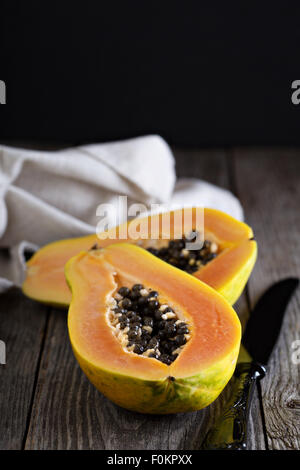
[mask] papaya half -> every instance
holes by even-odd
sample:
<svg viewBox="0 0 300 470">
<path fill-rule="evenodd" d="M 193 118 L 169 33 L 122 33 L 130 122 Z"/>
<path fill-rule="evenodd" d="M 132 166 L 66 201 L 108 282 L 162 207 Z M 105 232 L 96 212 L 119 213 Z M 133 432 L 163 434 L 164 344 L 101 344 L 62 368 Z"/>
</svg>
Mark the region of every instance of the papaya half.
<svg viewBox="0 0 300 470">
<path fill-rule="evenodd" d="M 241 326 L 236 313 L 224 297 L 195 277 L 161 260 L 145 250 L 133 244 L 122 243 L 110 245 L 102 249 L 79 253 L 68 261 L 65 268 L 66 278 L 73 294 L 68 315 L 68 327 L 71 344 L 76 358 L 82 370 L 95 387 L 116 404 L 127 409 L 142 413 L 163 414 L 193 411 L 206 407 L 217 398 L 233 374 L 239 350 L 241 337 Z"/>
<path fill-rule="evenodd" d="M 26 277 L 22 287 L 24 294 L 33 299 L 49 304 L 65 307 L 69 305 L 71 298 L 71 293 L 66 283 L 64 273 L 64 266 L 69 259 L 83 250 L 88 250 L 95 244 L 102 247 L 118 242 L 123 241 L 136 244 L 160 254 L 162 250 L 175 239 L 181 240 L 182 220 L 182 211 L 178 210 L 163 214 L 158 214 L 144 218 L 139 218 L 99 234 L 94 234 L 78 238 L 62 240 L 48 244 L 37 251 L 27 263 Z M 205 240 L 215 249 L 216 253 L 211 253 L 209 262 L 195 264 L 189 272 L 219 292 L 232 304 L 238 299 L 247 281 L 255 263 L 257 252 L 257 246 L 253 238 L 252 229 L 247 225 L 218 210 L 205 208 L 203 234 Z M 188 220 L 188 230 L 195 231 L 200 229 L 197 224 L 197 212 L 199 208 L 184 209 L 185 221 Z M 140 229 L 132 235 L 129 231 L 128 227 L 133 224 Z M 170 219 L 170 231 L 164 230 L 164 219 Z M 156 239 L 151 238 L 151 230 L 153 226 L 157 227 Z"/>
</svg>

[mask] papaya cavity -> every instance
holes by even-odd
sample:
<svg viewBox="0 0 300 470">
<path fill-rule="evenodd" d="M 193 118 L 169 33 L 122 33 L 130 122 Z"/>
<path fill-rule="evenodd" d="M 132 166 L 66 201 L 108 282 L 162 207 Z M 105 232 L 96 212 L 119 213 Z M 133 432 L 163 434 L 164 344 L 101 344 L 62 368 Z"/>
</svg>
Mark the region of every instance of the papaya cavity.
<svg viewBox="0 0 300 470">
<path fill-rule="evenodd" d="M 166 303 L 161 303 L 159 293 L 140 284 L 134 284 L 131 289 L 124 286 L 119 289 L 112 299 L 112 305 L 108 315 L 109 323 L 115 335 L 126 352 L 133 353 L 156 359 L 168 365 L 175 361 L 190 338 L 190 329 L 186 321 L 179 318 L 178 314 Z"/>
<path fill-rule="evenodd" d="M 187 249 L 186 246 L 187 241 L 186 238 L 181 238 L 168 241 L 167 245 L 156 248 L 153 246 L 147 248 L 149 252 L 170 264 L 191 274 L 196 272 L 217 257 L 218 251 L 218 244 L 209 240 L 204 240 L 197 249 Z M 196 230 L 193 230 L 189 236 L 188 239 L 190 243 L 196 238 L 198 234 Z"/>
</svg>

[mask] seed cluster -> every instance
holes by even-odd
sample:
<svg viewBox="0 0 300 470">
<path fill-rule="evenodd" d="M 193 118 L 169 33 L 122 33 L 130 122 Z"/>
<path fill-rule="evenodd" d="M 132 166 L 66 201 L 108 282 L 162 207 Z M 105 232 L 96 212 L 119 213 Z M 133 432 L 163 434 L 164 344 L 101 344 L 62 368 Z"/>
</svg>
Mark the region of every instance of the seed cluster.
<svg viewBox="0 0 300 470">
<path fill-rule="evenodd" d="M 185 247 L 187 241 L 191 242 L 197 237 L 197 232 L 192 232 L 188 239 L 184 238 L 180 239 L 170 240 L 167 247 L 157 248 L 152 247 L 148 248 L 149 252 L 166 262 L 189 273 L 193 273 L 195 272 L 212 260 L 217 256 L 218 247 L 216 243 L 208 240 L 205 240 L 201 249 L 197 250 L 187 250 Z"/>
<path fill-rule="evenodd" d="M 119 340 L 125 349 L 134 353 L 156 359 L 168 365 L 170 365 L 178 356 L 181 350 L 190 338 L 190 331 L 186 322 L 179 320 L 173 309 L 166 304 L 159 303 L 159 295 L 157 291 L 146 289 L 142 284 L 136 284 L 130 289 L 127 287 L 121 287 L 115 295 L 113 301 L 113 305 L 109 316 L 111 325 L 114 329 Z"/>
</svg>

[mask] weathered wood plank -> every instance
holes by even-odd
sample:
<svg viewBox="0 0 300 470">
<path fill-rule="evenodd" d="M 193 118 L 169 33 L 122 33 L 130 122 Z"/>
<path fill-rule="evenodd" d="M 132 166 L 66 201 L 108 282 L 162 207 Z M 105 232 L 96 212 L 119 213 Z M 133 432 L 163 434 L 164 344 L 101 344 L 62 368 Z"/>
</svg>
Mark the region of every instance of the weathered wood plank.
<svg viewBox="0 0 300 470">
<path fill-rule="evenodd" d="M 64 312 L 53 310 L 51 314 L 39 376 L 26 445 L 26 449 L 171 449 L 198 449 L 208 427 L 221 408 L 224 399 L 230 391 L 230 386 L 213 405 L 204 410 L 194 413 L 170 416 L 145 416 L 123 410 L 111 403 L 92 387 L 81 372 L 72 354 L 67 335 L 66 316 Z M 228 188 L 228 175 L 225 154 L 220 152 L 177 151 L 176 155 L 177 159 L 177 171 L 180 176 L 190 176 L 201 177 Z M 257 427 L 257 410 L 254 405 L 252 412 L 252 428 Z M 249 448 L 261 448 L 261 443 L 255 441 L 250 437 Z M 241 300 L 239 309 L 245 309 L 245 300 Z"/>
<path fill-rule="evenodd" d="M 6 343 L 6 365 L 0 365 L 0 449 L 21 449 L 31 408 L 31 401 L 34 389 L 35 380 L 46 321 L 48 308 L 24 297 L 18 288 L 13 288 L 0 296 L 0 339 Z"/>
<path fill-rule="evenodd" d="M 230 184 L 225 151 L 221 150 L 209 150 L 183 149 L 175 148 L 173 150 L 176 160 L 176 173 L 178 177 L 199 178 L 216 185 L 229 189 Z"/>
<path fill-rule="evenodd" d="M 246 212 L 249 224 L 253 227 L 259 250 L 258 260 L 249 284 L 250 301 L 252 306 L 260 294 L 272 283 L 286 276 L 300 276 L 300 220 L 299 216 L 300 198 L 300 150 L 261 150 L 256 150 L 238 150 L 235 154 L 235 169 L 239 195 Z M 279 340 L 270 361 L 268 374 L 261 383 L 269 449 L 300 449 L 300 367 L 292 362 L 292 345 L 293 341 L 300 338 L 300 319 L 299 315 L 300 299 L 300 289 L 298 289 L 291 302 L 286 313 Z"/>
</svg>

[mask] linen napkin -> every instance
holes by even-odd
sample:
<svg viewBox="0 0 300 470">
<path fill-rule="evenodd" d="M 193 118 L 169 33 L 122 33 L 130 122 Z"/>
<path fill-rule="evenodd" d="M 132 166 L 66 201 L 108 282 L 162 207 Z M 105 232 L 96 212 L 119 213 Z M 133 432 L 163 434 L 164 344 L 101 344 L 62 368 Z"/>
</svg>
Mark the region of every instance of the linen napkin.
<svg viewBox="0 0 300 470">
<path fill-rule="evenodd" d="M 185 178 L 176 180 L 174 157 L 169 146 L 160 136 L 152 135 L 112 143 L 94 144 L 57 151 L 44 151 L 28 150 L 0 145 L 0 292 L 14 284 L 20 286 L 24 276 L 26 251 L 35 251 L 38 247 L 55 240 L 94 233 L 98 221 L 97 210 L 98 204 L 112 204 L 115 208 L 119 203 L 120 196 L 128 196 L 127 204 L 139 203 L 150 209 L 151 204 L 161 204 L 169 209 L 192 206 L 202 206 L 220 209 L 238 219 L 243 220 L 243 213 L 240 203 L 230 192 L 200 180 Z M 108 227 L 115 225 L 115 215 L 111 212 L 108 216 Z M 118 223 L 126 220 L 126 213 L 122 219 L 118 218 Z"/>
</svg>

